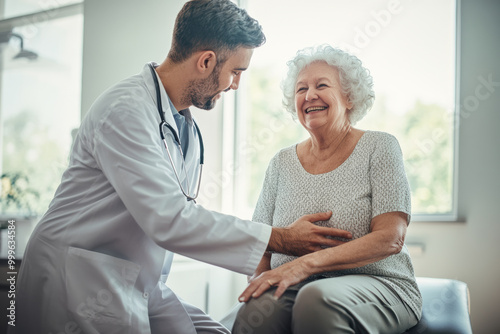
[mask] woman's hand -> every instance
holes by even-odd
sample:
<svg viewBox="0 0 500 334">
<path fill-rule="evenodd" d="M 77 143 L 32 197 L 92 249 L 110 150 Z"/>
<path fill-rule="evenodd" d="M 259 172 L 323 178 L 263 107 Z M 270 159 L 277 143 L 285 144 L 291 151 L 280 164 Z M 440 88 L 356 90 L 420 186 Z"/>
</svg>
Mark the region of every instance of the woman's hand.
<svg viewBox="0 0 500 334">
<path fill-rule="evenodd" d="M 285 291 L 290 286 L 299 283 L 307 278 L 311 275 L 307 262 L 300 258 L 287 263 L 275 269 L 263 272 L 263 273 L 256 277 L 252 277 L 248 286 L 239 297 L 239 302 L 246 302 L 252 298 L 257 298 L 264 292 L 272 287 L 277 286 L 277 289 L 274 295 L 277 300 Z"/>
</svg>

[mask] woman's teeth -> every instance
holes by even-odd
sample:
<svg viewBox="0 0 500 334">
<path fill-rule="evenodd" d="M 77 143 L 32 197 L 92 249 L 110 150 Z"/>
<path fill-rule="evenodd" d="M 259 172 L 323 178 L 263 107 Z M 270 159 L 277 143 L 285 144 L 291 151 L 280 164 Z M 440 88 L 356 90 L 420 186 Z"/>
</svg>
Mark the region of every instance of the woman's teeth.
<svg viewBox="0 0 500 334">
<path fill-rule="evenodd" d="M 326 109 L 326 107 L 322 106 L 324 107 L 310 107 L 305 110 L 306 115 L 307 114 L 314 111 L 317 111 Z"/>
</svg>

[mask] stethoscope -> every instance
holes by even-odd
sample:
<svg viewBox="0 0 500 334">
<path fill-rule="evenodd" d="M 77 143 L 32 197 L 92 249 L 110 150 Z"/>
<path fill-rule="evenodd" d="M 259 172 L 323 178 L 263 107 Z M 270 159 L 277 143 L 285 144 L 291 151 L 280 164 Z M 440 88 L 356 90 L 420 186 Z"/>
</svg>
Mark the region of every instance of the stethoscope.
<svg viewBox="0 0 500 334">
<path fill-rule="evenodd" d="M 199 128 L 194 120 L 193 121 L 199 139 L 200 153 L 200 165 L 197 189 L 193 196 L 189 195 L 189 179 L 187 173 L 182 149 L 180 140 L 175 130 L 165 119 L 162 107 L 159 83 L 156 76 L 156 72 L 153 65 L 150 63 L 149 65 L 154 82 L 156 91 L 157 108 L 161 120 L 159 126 L 160 135 L 166 149 L 168 157 L 171 163 L 172 167 L 180 188 L 182 192 L 188 201 L 194 201 L 198 197 L 200 188 L 202 172 L 204 160 L 204 147 L 202 137 Z M 177 145 L 182 159 L 182 164 L 184 172 L 186 175 L 186 179 L 188 191 L 185 190 L 180 180 L 179 175 L 175 166 L 167 144 L 165 131 L 169 131 L 172 134 Z"/>
</svg>

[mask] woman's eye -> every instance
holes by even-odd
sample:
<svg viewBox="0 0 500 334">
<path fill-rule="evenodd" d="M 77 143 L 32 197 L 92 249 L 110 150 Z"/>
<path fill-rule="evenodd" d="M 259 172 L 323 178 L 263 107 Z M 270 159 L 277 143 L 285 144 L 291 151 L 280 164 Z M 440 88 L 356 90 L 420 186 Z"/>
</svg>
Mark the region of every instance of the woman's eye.
<svg viewBox="0 0 500 334">
<path fill-rule="evenodd" d="M 322 83 L 323 84 L 319 84 L 318 87 L 319 88 L 324 87 L 328 87 L 326 84 Z"/>
<path fill-rule="evenodd" d="M 305 91 L 307 89 L 305 87 L 302 87 L 298 88 L 296 92 L 298 93 L 302 91 Z"/>
</svg>

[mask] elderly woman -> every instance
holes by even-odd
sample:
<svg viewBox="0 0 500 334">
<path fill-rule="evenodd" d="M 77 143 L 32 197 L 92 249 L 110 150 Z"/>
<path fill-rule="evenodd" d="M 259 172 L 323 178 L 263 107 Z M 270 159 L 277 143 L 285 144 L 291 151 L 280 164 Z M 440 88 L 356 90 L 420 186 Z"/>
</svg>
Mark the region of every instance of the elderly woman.
<svg viewBox="0 0 500 334">
<path fill-rule="evenodd" d="M 331 210 L 331 218 L 322 225 L 349 231 L 353 237 L 334 247 L 323 247 L 316 252 L 298 258 L 281 254 L 266 254 L 241 297 L 243 303 L 233 327 L 233 333 L 305 333 L 400 333 L 415 325 L 421 317 L 422 300 L 415 279 L 411 260 L 404 241 L 410 217 L 410 191 L 404 169 L 401 150 L 395 137 L 387 133 L 361 130 L 353 127 L 373 105 L 372 78 L 359 59 L 341 50 L 326 45 L 300 51 L 288 64 L 289 70 L 283 85 L 285 107 L 311 135 L 307 140 L 282 150 L 271 160 L 253 219 L 275 226 L 284 226 L 303 214 Z"/>
</svg>

